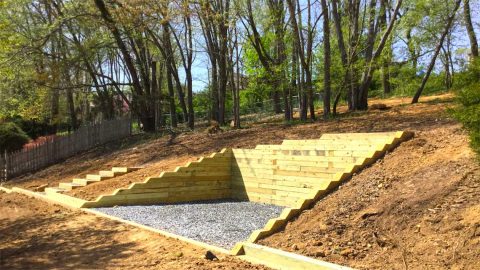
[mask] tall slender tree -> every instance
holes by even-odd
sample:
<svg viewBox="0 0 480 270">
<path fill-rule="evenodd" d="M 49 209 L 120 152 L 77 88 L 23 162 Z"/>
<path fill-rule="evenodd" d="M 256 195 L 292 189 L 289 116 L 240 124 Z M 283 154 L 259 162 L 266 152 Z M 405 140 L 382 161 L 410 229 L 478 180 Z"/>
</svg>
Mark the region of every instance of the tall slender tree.
<svg viewBox="0 0 480 270">
<path fill-rule="evenodd" d="M 452 12 L 447 19 L 446 24 L 446 25 L 443 32 L 442 33 L 429 64 L 427 71 L 423 78 L 420 86 L 417 90 L 413 98 L 411 103 L 413 104 L 418 102 L 420 97 L 427 82 L 435 65 L 436 60 L 438 56 L 443 45 L 445 39 L 453 23 L 456 13 L 460 6 L 461 2 L 461 0 L 456 0 L 455 5 Z"/>
<path fill-rule="evenodd" d="M 479 56 L 479 52 L 477 39 L 476 36 L 471 18 L 470 4 L 470 0 L 464 0 L 463 10 L 464 14 L 465 24 L 468 35 L 470 42 L 472 58 L 473 57 L 475 58 Z"/>
<path fill-rule="evenodd" d="M 324 84 L 323 107 L 323 116 L 326 120 L 329 117 L 330 111 L 331 84 L 330 77 L 331 60 L 330 39 L 330 26 L 328 6 L 325 0 L 321 0 L 322 9 L 323 15 L 323 33 L 324 55 Z"/>
</svg>

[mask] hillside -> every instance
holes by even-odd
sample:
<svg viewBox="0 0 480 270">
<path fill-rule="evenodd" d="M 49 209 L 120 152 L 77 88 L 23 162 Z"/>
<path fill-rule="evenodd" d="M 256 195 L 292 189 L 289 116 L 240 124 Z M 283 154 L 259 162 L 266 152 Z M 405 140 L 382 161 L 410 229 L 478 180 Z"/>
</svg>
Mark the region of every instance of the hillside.
<svg viewBox="0 0 480 270">
<path fill-rule="evenodd" d="M 288 225 L 285 230 L 261 241 L 261 244 L 361 269 L 446 269 L 468 269 L 479 268 L 480 230 L 480 167 L 469 147 L 466 133 L 457 122 L 450 118 L 446 110 L 453 106 L 451 94 L 425 98 L 422 103 L 414 105 L 407 104 L 401 99 L 378 100 L 373 103 L 386 103 L 391 108 L 385 111 L 373 110 L 363 113 L 343 115 L 336 119 L 312 123 L 287 125 L 280 122 L 258 123 L 247 128 L 210 135 L 200 131 L 181 134 L 175 137 L 151 137 L 139 135 L 123 142 L 103 146 L 28 176 L 7 182 L 9 186 L 17 185 L 32 189 L 47 183 L 52 186 L 75 177 L 113 166 L 140 165 L 146 167 L 139 171 L 74 190 L 69 194 L 89 199 L 154 175 L 226 147 L 254 148 L 257 144 L 279 143 L 284 139 L 317 138 L 324 132 L 364 132 L 406 130 L 415 132 L 415 137 L 400 146 L 370 167 L 362 171 Z M 82 214 L 34 200 L 28 200 L 22 195 L 1 193 L 0 215 L 3 257 L 8 259 L 3 264 L 15 268 L 33 264 L 51 268 L 68 262 L 63 259 L 70 257 L 82 258 L 69 264 L 73 270 L 91 261 L 108 268 L 123 267 L 170 269 L 263 269 L 223 256 L 220 262 L 207 262 L 198 259 L 202 250 L 177 241 L 86 214 Z M 92 243 L 86 252 L 75 247 L 87 247 L 86 243 Z M 67 257 L 60 255 L 61 250 L 70 250 Z M 100 244 L 107 239 L 113 239 L 111 245 Z M 29 254 L 20 258 L 13 255 L 19 252 Z M 108 256 L 113 252 L 122 256 Z"/>
<path fill-rule="evenodd" d="M 303 124 L 283 124 L 281 120 L 275 121 L 271 119 L 264 123 L 260 122 L 240 130 L 229 130 L 222 133 L 210 135 L 203 131 L 184 133 L 175 137 L 167 136 L 152 139 L 136 138 L 133 141 L 107 145 L 75 157 L 36 173 L 28 176 L 12 180 L 8 185 L 17 185 L 31 189 L 46 184 L 54 186 L 61 182 L 70 182 L 72 178 L 78 177 L 114 166 L 144 166 L 144 169 L 119 177 L 93 184 L 73 190 L 69 194 L 85 199 L 95 199 L 98 195 L 111 193 L 118 188 L 125 187 L 134 182 L 142 181 L 149 176 L 155 176 L 164 171 L 172 170 L 183 164 L 227 147 L 244 148 L 253 148 L 259 144 L 272 144 L 279 143 L 284 139 L 299 139 L 318 138 L 322 133 L 391 131 L 400 130 L 423 131 L 457 124 L 445 111 L 447 107 L 452 106 L 452 97 L 449 93 L 445 95 L 425 97 L 422 104 L 407 105 L 409 100 L 398 98 L 383 100 L 373 100 L 372 103 L 385 103 L 391 108 L 385 111 L 373 110 L 364 113 L 344 114 L 335 119 Z M 122 149 L 121 143 L 125 144 Z"/>
</svg>

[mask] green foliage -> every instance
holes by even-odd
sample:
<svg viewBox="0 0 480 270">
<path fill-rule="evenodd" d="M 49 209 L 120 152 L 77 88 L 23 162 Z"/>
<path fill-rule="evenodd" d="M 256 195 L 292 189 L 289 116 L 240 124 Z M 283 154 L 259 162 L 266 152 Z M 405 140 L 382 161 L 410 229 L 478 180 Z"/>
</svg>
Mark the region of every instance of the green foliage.
<svg viewBox="0 0 480 270">
<path fill-rule="evenodd" d="M 453 111 L 454 116 L 461 122 L 463 123 L 464 127 L 468 129 L 470 133 L 471 143 L 472 146 L 475 151 L 480 154 L 480 83 L 478 82 L 472 84 L 461 89 L 457 94 L 457 99 L 460 105 L 458 108 Z"/>
<path fill-rule="evenodd" d="M 208 112 L 209 112 L 212 105 L 212 100 L 210 96 L 208 88 L 204 90 L 196 93 L 195 92 L 193 101 L 194 107 L 195 117 L 199 119 L 206 118 L 208 117 Z"/>
<path fill-rule="evenodd" d="M 23 119 L 19 117 L 15 118 L 11 120 L 13 122 L 25 132 L 30 138 L 35 139 L 41 136 L 49 135 L 51 134 L 55 134 L 56 127 L 54 125 L 50 124 L 45 121 L 39 121 L 35 120 Z"/>
<path fill-rule="evenodd" d="M 463 88 L 471 85 L 478 82 L 479 81 L 480 67 L 480 59 L 473 59 L 469 64 L 467 69 L 463 71 L 456 73 L 455 74 L 455 87 L 458 88 Z"/>
<path fill-rule="evenodd" d="M 415 69 L 407 64 L 399 66 L 392 65 L 389 69 L 390 75 L 391 94 L 384 95 L 382 83 L 382 75 L 380 70 L 374 73 L 374 74 L 369 95 L 371 97 L 412 97 L 418 89 L 421 84 L 424 75 L 417 74 Z M 447 90 L 444 83 L 445 77 L 444 73 L 437 74 L 431 74 L 431 75 L 421 95 L 425 96 L 436 94 Z"/>
<path fill-rule="evenodd" d="M 27 135 L 19 126 L 12 122 L 8 122 L 0 124 L 0 151 L 2 154 L 5 150 L 8 152 L 19 150 L 29 141 L 29 137 Z"/>
<path fill-rule="evenodd" d="M 36 61 L 39 62 L 38 56 L 32 55 L 24 56 L 20 52 L 35 47 L 35 42 L 41 42 L 39 38 L 31 36 L 30 34 L 39 35 L 45 31 L 39 28 L 44 27 L 40 25 L 31 26 L 27 31 L 23 28 L 19 27 L 23 22 L 28 13 L 25 9 L 27 5 L 27 1 L 23 0 L 15 1 L 10 0 L 2 2 L 0 10 L 0 117 L 9 118 L 20 115 L 22 118 L 41 119 L 46 115 L 48 94 L 48 90 L 42 84 L 47 78 L 45 73 L 36 72 Z"/>
</svg>

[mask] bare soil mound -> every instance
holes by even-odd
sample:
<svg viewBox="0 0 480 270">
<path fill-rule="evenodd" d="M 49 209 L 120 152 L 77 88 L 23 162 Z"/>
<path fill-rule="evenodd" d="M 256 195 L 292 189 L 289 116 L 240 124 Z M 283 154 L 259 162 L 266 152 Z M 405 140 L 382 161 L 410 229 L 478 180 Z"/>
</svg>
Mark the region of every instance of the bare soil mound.
<svg viewBox="0 0 480 270">
<path fill-rule="evenodd" d="M 403 144 L 375 164 L 356 175 L 348 182 L 319 202 L 310 210 L 306 211 L 296 220 L 288 224 L 284 231 L 261 241 L 262 244 L 294 252 L 361 269 L 480 269 L 480 167 L 468 145 L 468 139 L 459 125 L 446 125 L 423 131 L 418 131 L 414 139 Z"/>
</svg>

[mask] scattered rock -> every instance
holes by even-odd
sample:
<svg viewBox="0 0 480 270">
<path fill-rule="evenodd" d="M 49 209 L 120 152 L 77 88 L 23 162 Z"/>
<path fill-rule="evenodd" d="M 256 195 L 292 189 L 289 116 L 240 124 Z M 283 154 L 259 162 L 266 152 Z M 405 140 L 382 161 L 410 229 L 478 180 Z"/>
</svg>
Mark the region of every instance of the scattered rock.
<svg viewBox="0 0 480 270">
<path fill-rule="evenodd" d="M 176 257 L 178 258 L 183 257 L 183 253 L 181 252 L 176 252 L 175 254 L 175 258 Z"/>
<path fill-rule="evenodd" d="M 366 212 L 361 215 L 361 216 L 362 219 L 366 219 L 373 216 L 377 216 L 377 215 L 381 214 L 381 212 L 375 211 L 369 211 L 371 212 Z"/>
<path fill-rule="evenodd" d="M 217 256 L 210 251 L 207 251 L 204 256 L 204 258 L 211 261 L 218 260 L 219 260 Z"/>
<path fill-rule="evenodd" d="M 350 248 L 346 248 L 346 249 L 341 250 L 339 254 L 343 256 L 349 256 L 349 255 L 354 253 L 354 250 Z"/>
<path fill-rule="evenodd" d="M 321 241 L 316 241 L 312 243 L 312 246 L 322 246 L 323 244 L 323 242 Z"/>
<path fill-rule="evenodd" d="M 292 247 L 293 250 L 299 250 L 298 245 L 297 244 L 293 244 Z"/>
</svg>

